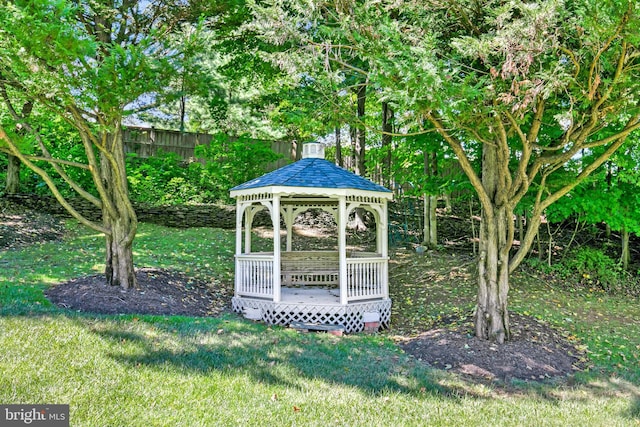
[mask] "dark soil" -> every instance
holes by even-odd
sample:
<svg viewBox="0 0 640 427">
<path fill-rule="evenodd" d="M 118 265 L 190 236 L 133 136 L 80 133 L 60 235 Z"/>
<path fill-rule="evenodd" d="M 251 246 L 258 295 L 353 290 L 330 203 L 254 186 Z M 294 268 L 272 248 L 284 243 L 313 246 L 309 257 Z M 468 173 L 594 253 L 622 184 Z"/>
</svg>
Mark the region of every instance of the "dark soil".
<svg viewBox="0 0 640 427">
<path fill-rule="evenodd" d="M 61 307 L 84 312 L 106 314 L 140 314 L 163 315 L 214 316 L 223 311 L 228 301 L 228 297 L 223 290 L 219 290 L 205 280 L 191 277 L 176 271 L 147 268 L 142 268 L 135 271 L 139 288 L 126 290 L 118 287 L 107 285 L 104 275 L 95 275 L 78 278 L 50 288 L 46 293 L 48 300 Z"/>
<path fill-rule="evenodd" d="M 560 332 L 529 317 L 511 314 L 512 340 L 501 346 L 473 337 L 470 321 L 463 321 L 458 317 L 442 321 L 438 326 L 425 331 L 414 337 L 400 337 L 400 346 L 418 360 L 433 367 L 459 373 L 479 381 L 507 380 L 516 379 L 531 381 L 539 381 L 568 376 L 580 367 L 581 354 Z M 230 306 L 230 295 L 200 278 L 191 277 L 176 271 L 146 268 L 137 270 L 139 289 L 125 290 L 107 285 L 103 276 L 97 275 L 78 278 L 52 287 L 45 293 L 51 301 L 61 307 L 88 313 L 177 315 L 194 316 L 215 316 Z M 47 215 L 9 206 L 0 199 L 0 251 L 32 243 L 62 238 L 64 227 L 60 220 Z"/>
<path fill-rule="evenodd" d="M 409 354 L 433 367 L 459 373 L 480 380 L 502 380 L 507 382 L 513 379 L 529 381 L 541 381 L 559 377 L 565 377 L 581 369 L 583 356 L 562 334 L 530 317 L 511 313 L 510 318 L 513 339 L 501 345 L 474 337 L 471 321 L 459 326 L 446 325 L 424 332 L 413 338 L 401 340 L 400 346 Z"/>
</svg>

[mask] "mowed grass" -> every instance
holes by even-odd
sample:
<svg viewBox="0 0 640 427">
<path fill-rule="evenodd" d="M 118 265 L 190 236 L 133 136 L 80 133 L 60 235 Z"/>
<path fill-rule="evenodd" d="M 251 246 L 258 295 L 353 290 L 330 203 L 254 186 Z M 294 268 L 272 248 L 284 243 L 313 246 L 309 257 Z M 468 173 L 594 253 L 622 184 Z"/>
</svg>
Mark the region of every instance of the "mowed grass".
<svg viewBox="0 0 640 427">
<path fill-rule="evenodd" d="M 231 313 L 218 318 L 138 316 L 94 316 L 53 308 L 42 293 L 49 286 L 85 274 L 95 274 L 103 269 L 103 238 L 70 223 L 71 230 L 69 239 L 0 253 L 0 403 L 69 403 L 72 426 L 326 426 L 479 426 L 571 426 L 575 425 L 614 426 L 640 425 L 640 394 L 637 358 L 640 332 L 637 301 L 552 289 L 532 280 L 513 285 L 512 308 L 562 326 L 590 351 L 592 370 L 569 383 L 518 384 L 507 387 L 472 383 L 445 371 L 432 370 L 403 353 L 390 337 L 400 329 L 374 336 L 358 334 L 338 338 L 327 334 L 300 334 L 292 330 L 249 322 Z M 215 277 L 220 286 L 229 286 L 233 277 L 233 232 L 214 229 L 175 230 L 142 223 L 135 247 L 137 265 L 174 268 L 196 275 Z M 451 280 L 434 281 L 425 272 L 423 290 L 406 293 L 417 277 L 403 279 L 397 270 L 391 288 L 398 302 L 396 310 L 417 311 L 416 329 L 449 310 L 438 309 L 425 295 L 439 293 L 463 304 L 474 293 L 469 280 L 456 276 Z M 424 263 L 425 268 L 435 268 L 431 259 L 398 261 Z"/>
</svg>

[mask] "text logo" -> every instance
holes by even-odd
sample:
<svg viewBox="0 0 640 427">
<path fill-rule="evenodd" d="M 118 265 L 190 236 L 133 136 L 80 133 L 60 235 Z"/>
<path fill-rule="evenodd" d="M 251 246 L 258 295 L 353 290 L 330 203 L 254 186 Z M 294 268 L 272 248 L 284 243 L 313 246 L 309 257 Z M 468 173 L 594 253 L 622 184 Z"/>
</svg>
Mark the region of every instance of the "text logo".
<svg viewBox="0 0 640 427">
<path fill-rule="evenodd" d="M 14 404 L 10 405 L 0 405 L 0 427 L 28 426 L 39 427 L 69 427 L 69 405 L 25 405 Z"/>
</svg>

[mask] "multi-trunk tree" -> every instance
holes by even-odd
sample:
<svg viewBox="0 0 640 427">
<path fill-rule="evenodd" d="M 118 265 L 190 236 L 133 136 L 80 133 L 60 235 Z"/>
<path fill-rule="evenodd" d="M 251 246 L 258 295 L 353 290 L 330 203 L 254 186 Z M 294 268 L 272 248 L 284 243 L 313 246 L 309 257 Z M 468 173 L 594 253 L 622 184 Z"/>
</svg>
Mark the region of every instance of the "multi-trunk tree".
<svg viewBox="0 0 640 427">
<path fill-rule="evenodd" d="M 191 16 L 190 4 L 180 1 L 45 1 L 3 1 L 0 10 L 0 91 L 2 107 L 13 118 L 13 125 L 0 128 L 0 149 L 16 158 L 40 176 L 49 187 L 58 201 L 80 222 L 106 235 L 106 278 L 108 283 L 126 288 L 136 286 L 132 247 L 137 228 L 136 215 L 129 198 L 121 128 L 125 116 L 152 106 L 171 94 L 165 91 L 175 79 L 184 75 L 186 49 L 193 47 L 184 42 L 178 47 L 171 43 L 173 36 Z M 56 115 L 66 121 L 77 131 L 88 162 L 83 163 L 57 158 L 51 154 L 50 141 L 56 137 L 42 132 L 32 117 L 23 111 L 30 104 L 44 115 Z M 59 177 L 80 196 L 90 201 L 102 212 L 102 221 L 93 221 L 77 212 L 61 192 L 51 175 L 42 167 L 47 162 Z M 89 191 L 72 178 L 68 168 L 83 168 L 91 173 L 95 190 Z"/>
<path fill-rule="evenodd" d="M 640 125 L 640 18 L 640 4 L 631 0 L 541 0 L 525 2 L 483 0 L 429 1 L 322 1 L 300 2 L 293 0 L 279 2 L 269 10 L 255 9 L 262 23 L 272 19 L 265 35 L 275 40 L 274 34 L 296 40 L 296 45 L 323 58 L 333 74 L 339 68 L 350 74 L 356 67 L 348 60 L 356 53 L 367 65 L 369 84 L 377 89 L 382 99 L 414 116 L 417 124 L 427 120 L 451 148 L 477 194 L 482 207 L 478 269 L 478 292 L 475 316 L 475 335 L 502 343 L 510 336 L 508 308 L 509 275 L 519 265 L 533 242 L 545 209 L 570 191 L 610 157 Z M 514 210 L 519 201 L 531 191 L 534 200 L 527 229 L 518 251 L 512 251 L 514 234 Z M 559 186 L 551 185 L 556 172 L 570 172 L 571 178 Z M 599 154 L 582 163 L 573 160 L 597 149 Z M 324 16 L 332 16 L 332 26 L 323 25 Z M 482 164 L 480 174 L 472 165 L 479 158 Z"/>
</svg>

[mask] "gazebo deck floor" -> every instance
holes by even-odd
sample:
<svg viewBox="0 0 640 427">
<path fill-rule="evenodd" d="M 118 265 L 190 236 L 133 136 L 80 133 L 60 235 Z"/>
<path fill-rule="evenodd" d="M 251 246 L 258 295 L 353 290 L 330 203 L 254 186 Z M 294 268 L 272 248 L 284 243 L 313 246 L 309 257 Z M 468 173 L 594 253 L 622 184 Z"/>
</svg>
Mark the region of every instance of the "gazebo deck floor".
<svg viewBox="0 0 640 427">
<path fill-rule="evenodd" d="M 302 304 L 340 305 L 339 289 L 306 288 L 301 288 L 281 287 L 281 303 Z"/>
</svg>

